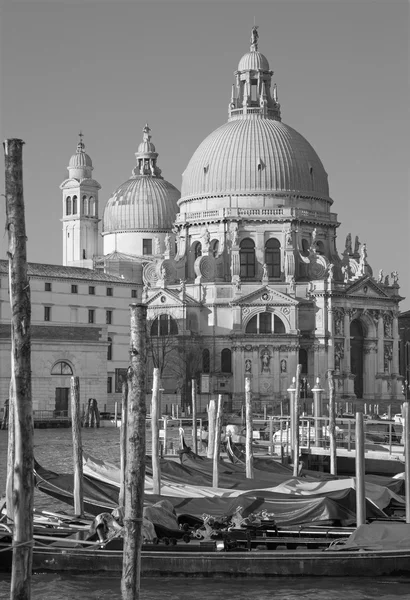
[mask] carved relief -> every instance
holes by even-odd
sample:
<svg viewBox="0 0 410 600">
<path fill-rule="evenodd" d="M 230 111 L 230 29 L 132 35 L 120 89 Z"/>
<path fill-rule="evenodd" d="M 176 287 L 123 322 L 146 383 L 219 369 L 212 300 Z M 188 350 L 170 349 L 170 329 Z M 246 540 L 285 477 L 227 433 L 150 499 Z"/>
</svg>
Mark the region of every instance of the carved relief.
<svg viewBox="0 0 410 600">
<path fill-rule="evenodd" d="M 342 311 L 340 310 L 335 310 L 334 313 L 334 325 L 335 335 L 343 335 L 344 333 L 344 315 Z"/>
<path fill-rule="evenodd" d="M 245 373 L 251 373 L 252 369 L 252 361 L 250 359 L 246 359 L 245 362 Z"/>
<path fill-rule="evenodd" d="M 260 356 L 261 358 L 261 373 L 266 373 L 264 372 L 270 373 L 270 364 L 271 356 L 269 351 L 267 347 L 265 347 L 262 351 Z"/>
<path fill-rule="evenodd" d="M 391 372 L 390 371 L 390 364 L 392 360 L 393 352 L 393 348 L 391 343 L 385 343 L 384 346 L 384 369 L 385 373 Z"/>
<path fill-rule="evenodd" d="M 384 337 L 389 338 L 391 338 L 393 334 L 392 328 L 393 320 L 392 314 L 389 312 L 385 312 L 383 316 Z"/>
<path fill-rule="evenodd" d="M 336 370 L 340 371 L 341 358 L 342 360 L 344 356 L 344 344 L 343 342 L 339 342 L 335 344 L 334 356 L 335 368 Z"/>
<path fill-rule="evenodd" d="M 152 287 L 155 287 L 158 281 L 159 277 L 157 271 L 157 265 L 154 263 L 148 263 L 144 266 L 143 273 L 143 281 L 145 285 L 148 285 Z"/>
</svg>

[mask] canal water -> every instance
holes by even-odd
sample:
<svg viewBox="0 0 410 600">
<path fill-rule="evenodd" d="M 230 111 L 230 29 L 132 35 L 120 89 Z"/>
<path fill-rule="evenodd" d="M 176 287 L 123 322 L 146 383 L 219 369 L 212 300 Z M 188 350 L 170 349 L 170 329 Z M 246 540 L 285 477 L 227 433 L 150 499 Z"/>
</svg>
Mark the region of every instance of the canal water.
<svg viewBox="0 0 410 600">
<path fill-rule="evenodd" d="M 231 580 L 221 579 L 215 580 L 199 579 L 153 579 L 143 578 L 141 584 L 141 600 L 217 600 L 328 600 L 391 600 L 400 598 L 410 600 L 410 578 L 335 578 L 277 578 L 270 580 Z M 121 600 L 120 583 L 119 578 L 105 578 L 98 575 L 69 575 L 37 574 L 33 576 L 32 600 Z M 37 461 L 45 467 L 58 472 L 72 472 L 72 456 L 71 429 L 34 429 L 34 450 Z M 102 428 L 98 429 L 82 429 L 83 450 L 93 456 L 119 464 L 120 459 L 119 438 L 119 428 Z M 69 507 L 37 491 L 35 491 L 35 505 L 38 509 L 54 511 L 71 511 Z M 0 495 L 4 494 L 6 477 L 7 431 L 0 430 Z M 9 598 L 10 576 L 0 574 L 0 599 Z M 178 427 L 170 436 L 178 439 Z"/>
</svg>

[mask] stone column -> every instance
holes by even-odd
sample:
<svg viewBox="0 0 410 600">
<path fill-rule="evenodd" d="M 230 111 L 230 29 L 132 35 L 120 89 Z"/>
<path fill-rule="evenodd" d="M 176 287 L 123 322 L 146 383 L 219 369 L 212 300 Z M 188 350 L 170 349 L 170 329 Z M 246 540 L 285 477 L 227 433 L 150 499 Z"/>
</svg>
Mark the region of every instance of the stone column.
<svg viewBox="0 0 410 600">
<path fill-rule="evenodd" d="M 364 397 L 370 399 L 374 399 L 376 392 L 376 384 L 375 386 L 377 366 L 376 361 L 376 348 L 373 342 L 365 342 L 364 348 L 363 365 L 363 373 L 365 377 L 364 384 Z"/>
<path fill-rule="evenodd" d="M 351 362 L 350 331 L 350 318 L 349 311 L 345 309 L 344 312 L 344 359 L 345 371 L 348 375 L 351 371 Z"/>
<path fill-rule="evenodd" d="M 379 317 L 377 327 L 377 356 L 378 354 L 377 363 L 377 372 L 380 374 L 384 374 L 384 333 L 383 318 L 380 310 Z"/>
<path fill-rule="evenodd" d="M 242 398 L 244 393 L 244 387 L 243 380 L 245 371 L 244 360 L 244 355 L 243 346 L 232 346 L 233 379 L 232 380 L 232 393 L 234 398 L 238 397 Z"/>
<path fill-rule="evenodd" d="M 271 367 L 273 386 L 272 384 L 273 400 L 277 395 L 279 398 L 281 389 L 280 386 L 280 355 L 278 347 L 272 346 L 272 360 Z"/>
<path fill-rule="evenodd" d="M 394 312 L 392 325 L 393 341 L 393 345 L 392 366 L 392 374 L 399 374 L 399 336 L 398 321 L 397 314 Z"/>
</svg>

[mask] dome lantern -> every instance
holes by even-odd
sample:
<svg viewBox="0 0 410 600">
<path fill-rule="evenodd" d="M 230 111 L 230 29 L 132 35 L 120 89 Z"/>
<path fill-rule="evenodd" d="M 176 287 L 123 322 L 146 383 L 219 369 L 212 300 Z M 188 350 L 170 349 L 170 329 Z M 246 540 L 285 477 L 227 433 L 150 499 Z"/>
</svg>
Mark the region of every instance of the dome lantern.
<svg viewBox="0 0 410 600">
<path fill-rule="evenodd" d="M 236 84 L 233 87 L 230 105 L 229 106 L 229 120 L 241 118 L 248 115 L 257 115 L 280 121 L 281 119 L 280 106 L 277 100 L 276 83 L 271 94 L 271 80 L 273 73 L 270 69 L 268 60 L 263 54 L 258 51 L 258 26 L 254 25 L 251 32 L 251 40 L 250 51 L 243 56 L 239 62 L 237 71 L 235 71 Z"/>
</svg>

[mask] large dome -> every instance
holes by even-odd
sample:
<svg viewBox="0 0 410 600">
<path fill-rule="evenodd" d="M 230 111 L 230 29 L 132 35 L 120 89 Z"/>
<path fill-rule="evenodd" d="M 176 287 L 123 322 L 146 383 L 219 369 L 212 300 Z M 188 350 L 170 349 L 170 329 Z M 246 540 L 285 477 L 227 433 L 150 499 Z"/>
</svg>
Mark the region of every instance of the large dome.
<svg viewBox="0 0 410 600">
<path fill-rule="evenodd" d="M 163 179 L 161 172 L 157 165 L 157 153 L 151 139 L 149 126 L 145 125 L 143 130 L 144 136 L 143 141 L 139 146 L 136 153 L 137 165 L 133 170 L 133 176 L 117 188 L 108 201 L 104 210 L 103 221 L 103 234 L 119 232 L 136 231 L 165 231 L 171 229 L 175 220 L 178 209 L 177 203 L 181 193 L 170 183 Z"/>
<path fill-rule="evenodd" d="M 171 184 L 163 179 L 143 175 L 131 178 L 118 187 L 109 200 L 104 210 L 103 223 L 103 233 L 111 233 L 123 231 L 158 231 L 171 229 L 178 211 L 177 202 L 180 196 L 179 191 Z"/>
<path fill-rule="evenodd" d="M 275 193 L 279 191 L 297 193 L 327 199 L 329 195 L 328 178 L 324 168 L 316 152 L 304 137 L 287 125 L 278 120 L 262 118 L 257 114 L 249 114 L 244 118 L 233 119 L 218 128 L 203 141 L 193 155 L 183 175 L 180 204 L 189 199 L 219 195 L 239 195 Z"/>
<path fill-rule="evenodd" d="M 245 54 L 241 59 L 238 66 L 238 71 L 259 70 L 269 71 L 269 64 L 267 58 L 261 53 L 257 51 L 252 51 Z"/>
</svg>

